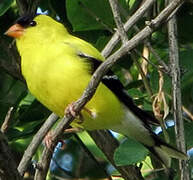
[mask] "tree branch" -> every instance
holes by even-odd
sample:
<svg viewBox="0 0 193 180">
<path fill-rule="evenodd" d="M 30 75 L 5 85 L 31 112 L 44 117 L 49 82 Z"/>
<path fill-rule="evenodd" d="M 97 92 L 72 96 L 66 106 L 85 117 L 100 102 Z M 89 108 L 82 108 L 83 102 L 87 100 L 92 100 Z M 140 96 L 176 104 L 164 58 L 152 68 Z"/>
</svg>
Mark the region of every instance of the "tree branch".
<svg viewBox="0 0 193 180">
<path fill-rule="evenodd" d="M 57 121 L 58 117 L 58 116 L 53 113 L 52 113 L 45 122 L 33 138 L 31 142 L 28 146 L 28 147 L 25 152 L 19 164 L 18 169 L 19 172 L 21 176 L 23 176 L 30 162 L 32 157 L 35 153 L 38 147 L 42 141 L 45 136 L 56 121 Z"/>
<path fill-rule="evenodd" d="M 1 132 L 5 134 L 7 131 L 11 122 L 12 117 L 14 108 L 12 107 L 10 107 L 7 113 L 4 121 L 2 125 L 1 126 Z"/>
<path fill-rule="evenodd" d="M 185 139 L 184 130 L 184 122 L 182 116 L 182 110 L 181 91 L 181 82 L 180 73 L 179 58 L 179 54 L 177 38 L 177 22 L 175 14 L 169 21 L 168 24 L 169 47 L 169 53 L 170 65 L 172 81 L 173 106 L 175 126 L 175 130 L 177 147 L 183 152 L 186 153 Z M 189 172 L 187 164 L 187 161 L 183 160 L 179 160 L 179 165 L 181 172 L 181 180 L 189 180 Z M 173 0 L 169 0 L 170 3 Z"/>
<path fill-rule="evenodd" d="M 132 40 L 127 41 L 123 46 L 112 55 L 103 62 L 95 72 L 92 77 L 90 82 L 83 94 L 81 98 L 75 103 L 75 111 L 76 109 L 78 113 L 82 107 L 90 100 L 92 96 L 95 92 L 97 87 L 100 82 L 100 80 L 102 77 L 121 57 L 127 53 L 132 49 L 135 47 L 151 34 L 155 29 L 159 27 L 164 20 L 166 20 L 167 16 L 169 16 L 172 12 L 174 10 L 180 5 L 181 5 L 182 0 L 175 0 L 170 3 L 156 18 L 149 22 L 149 25 L 148 25 L 131 39 Z"/>
<path fill-rule="evenodd" d="M 162 68 L 159 69 L 162 70 L 167 74 L 171 73 L 170 72 L 170 69 L 169 68 L 166 64 L 161 58 L 154 48 L 152 47 L 150 42 L 146 41 L 145 44 L 149 49 L 150 51 L 156 59 L 158 62 L 158 63 Z"/>
<path fill-rule="evenodd" d="M 144 14 L 152 5 L 155 1 L 156 0 L 146 0 L 142 6 L 132 15 L 124 25 L 124 28 L 126 32 L 141 18 Z M 119 34 L 117 30 L 116 32 L 111 39 L 107 44 L 103 50 L 102 52 L 101 52 L 104 57 L 108 57 L 112 51 L 113 49 L 120 39 L 119 38 Z"/>
<path fill-rule="evenodd" d="M 109 0 L 109 4 L 110 3 L 113 14 L 117 29 L 117 31 L 120 37 L 123 44 L 127 42 L 128 40 L 127 35 L 126 33 L 121 19 L 119 7 L 118 5 L 118 1 L 116 0 Z"/>
<path fill-rule="evenodd" d="M 35 177 L 34 179 L 37 180 L 42 180 L 46 179 L 46 177 L 49 167 L 52 156 L 52 154 L 54 151 L 54 149 L 57 144 L 57 143 L 66 128 L 67 129 L 70 125 L 70 123 L 76 118 L 70 115 L 65 115 L 60 121 L 56 127 L 53 131 L 52 136 L 52 146 L 50 148 L 46 147 L 44 149 L 39 163 L 40 168 L 36 170 Z"/>
</svg>

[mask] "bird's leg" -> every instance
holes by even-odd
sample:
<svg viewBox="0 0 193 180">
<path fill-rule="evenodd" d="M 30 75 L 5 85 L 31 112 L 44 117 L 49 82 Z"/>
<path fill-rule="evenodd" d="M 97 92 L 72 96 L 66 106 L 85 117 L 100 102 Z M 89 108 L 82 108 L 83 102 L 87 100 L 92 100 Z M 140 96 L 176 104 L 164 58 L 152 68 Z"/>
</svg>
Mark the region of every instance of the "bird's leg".
<svg viewBox="0 0 193 180">
<path fill-rule="evenodd" d="M 83 123 L 84 119 L 81 113 L 77 114 L 74 109 L 74 102 L 73 102 L 67 106 L 65 110 L 65 114 L 69 115 L 69 114 L 73 116 L 74 117 L 75 117 L 80 121 L 76 122 L 79 124 Z M 83 111 L 84 109 L 92 118 L 96 118 L 97 116 L 96 112 L 92 111 L 89 109 L 85 107 L 83 107 Z"/>
<path fill-rule="evenodd" d="M 80 112 L 76 119 L 76 122 L 77 124 L 81 124 L 85 121 L 84 120 L 83 116 Z"/>
<path fill-rule="evenodd" d="M 69 133 L 77 133 L 83 131 L 83 129 L 78 127 L 74 127 L 70 128 L 66 129 L 65 128 L 64 133 L 68 134 Z"/>
<path fill-rule="evenodd" d="M 83 121 L 83 117 L 81 113 L 77 114 L 74 109 L 74 102 L 73 102 L 67 106 L 65 110 L 65 113 L 66 115 L 70 115 L 74 117 L 75 119 L 76 117 L 76 123 L 80 124 L 83 123 L 84 119 Z"/>
<path fill-rule="evenodd" d="M 52 138 L 52 131 L 49 131 L 46 135 L 43 141 L 44 145 L 49 149 L 51 150 L 53 145 Z M 64 130 L 64 134 L 77 133 L 83 131 L 83 129 L 78 127 L 70 127 Z M 62 144 L 61 148 L 62 150 L 65 145 L 64 141 L 61 139 L 59 139 L 58 142 L 60 142 Z"/>
<path fill-rule="evenodd" d="M 83 115 L 81 113 L 77 114 L 74 109 L 74 102 L 73 102 L 67 106 L 65 110 L 65 114 L 69 114 L 73 116 L 74 118 L 75 116 L 77 120 L 76 123 L 78 124 L 82 124 L 84 121 Z M 45 145 L 48 149 L 52 149 L 52 133 L 50 130 L 45 137 L 44 139 L 44 143 Z M 83 129 L 79 128 L 69 128 L 64 131 L 64 133 L 76 133 L 81 131 Z M 87 112 L 92 118 L 96 118 L 97 116 L 96 112 L 92 111 L 89 109 L 85 107 L 82 109 Z M 64 141 L 60 140 L 58 140 L 62 143 Z"/>
<path fill-rule="evenodd" d="M 93 111 L 92 111 L 89 109 L 85 107 L 83 108 L 94 120 L 97 116 L 97 113 Z"/>
<path fill-rule="evenodd" d="M 49 131 L 46 135 L 43 141 L 44 144 L 51 152 L 53 148 L 53 143 L 52 138 L 53 136 L 52 131 Z M 57 141 L 61 143 L 61 149 L 64 149 L 65 145 L 65 142 L 61 139 L 60 139 Z"/>
</svg>

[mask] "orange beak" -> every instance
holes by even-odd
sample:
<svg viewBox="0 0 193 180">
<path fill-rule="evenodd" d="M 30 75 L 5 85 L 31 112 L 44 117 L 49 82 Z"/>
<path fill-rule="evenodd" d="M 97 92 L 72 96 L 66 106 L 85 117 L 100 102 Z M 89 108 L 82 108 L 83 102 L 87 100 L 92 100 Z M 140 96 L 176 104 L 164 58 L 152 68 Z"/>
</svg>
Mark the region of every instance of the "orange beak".
<svg viewBox="0 0 193 180">
<path fill-rule="evenodd" d="M 21 37 L 24 33 L 25 27 L 24 29 L 21 25 L 17 24 L 15 24 L 11 26 L 4 34 L 11 37 L 17 38 Z"/>
</svg>

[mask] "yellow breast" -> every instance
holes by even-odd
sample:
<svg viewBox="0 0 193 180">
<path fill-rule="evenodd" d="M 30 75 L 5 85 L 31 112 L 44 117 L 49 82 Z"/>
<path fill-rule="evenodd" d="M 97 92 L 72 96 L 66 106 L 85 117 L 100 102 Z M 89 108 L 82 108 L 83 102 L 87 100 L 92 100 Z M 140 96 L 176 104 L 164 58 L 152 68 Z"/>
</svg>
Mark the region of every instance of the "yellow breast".
<svg viewBox="0 0 193 180">
<path fill-rule="evenodd" d="M 41 50 L 31 52 L 26 50 L 22 57 L 22 72 L 26 80 L 29 89 L 34 96 L 43 104 L 49 109 L 57 114 L 61 117 L 64 115 L 64 112 L 67 105 L 77 100 L 82 94 L 84 90 L 88 84 L 91 77 L 90 72 L 90 65 L 82 59 L 77 56 L 75 51 L 64 44 L 62 44 L 62 49 L 60 45 L 56 46 L 57 45 L 46 47 L 45 48 L 41 47 Z M 102 84 L 100 84 L 94 96 L 90 102 L 85 107 L 90 110 L 96 114 L 96 118 L 91 117 L 86 111 L 82 110 L 81 114 L 82 113 L 84 121 L 81 125 L 86 129 L 90 130 L 97 129 L 108 129 L 120 122 L 124 115 L 120 102 L 110 90 Z M 31 53 L 34 56 L 30 56 Z M 60 47 L 58 49 L 55 47 Z"/>
</svg>

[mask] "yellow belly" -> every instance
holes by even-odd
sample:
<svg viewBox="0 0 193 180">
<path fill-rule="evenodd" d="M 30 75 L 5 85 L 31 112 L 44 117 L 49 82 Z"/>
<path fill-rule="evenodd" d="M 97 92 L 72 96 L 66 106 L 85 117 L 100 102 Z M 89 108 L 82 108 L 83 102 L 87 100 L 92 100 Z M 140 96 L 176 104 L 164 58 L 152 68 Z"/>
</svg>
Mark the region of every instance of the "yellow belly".
<svg viewBox="0 0 193 180">
<path fill-rule="evenodd" d="M 38 60 L 33 60 L 33 63 L 29 63 L 24 58 L 22 61 L 22 72 L 26 80 L 29 89 L 34 96 L 43 104 L 49 109 L 54 112 L 61 117 L 63 117 L 66 106 L 75 101 L 81 96 L 89 81 L 92 76 L 88 73 L 89 67 L 80 60 L 79 62 L 67 61 L 69 55 L 65 55 L 63 59 L 59 58 L 51 59 L 42 59 L 41 62 Z M 124 114 L 121 104 L 117 98 L 107 87 L 102 84 L 100 84 L 94 96 L 90 102 L 85 107 L 96 114 L 95 118 L 89 115 L 89 113 L 82 109 L 83 120 L 82 127 L 88 130 L 101 129 L 109 129 L 120 122 L 124 118 Z M 26 66 L 30 66 L 32 68 L 26 68 Z M 30 71 L 25 71 L 25 69 L 30 69 Z"/>
</svg>

